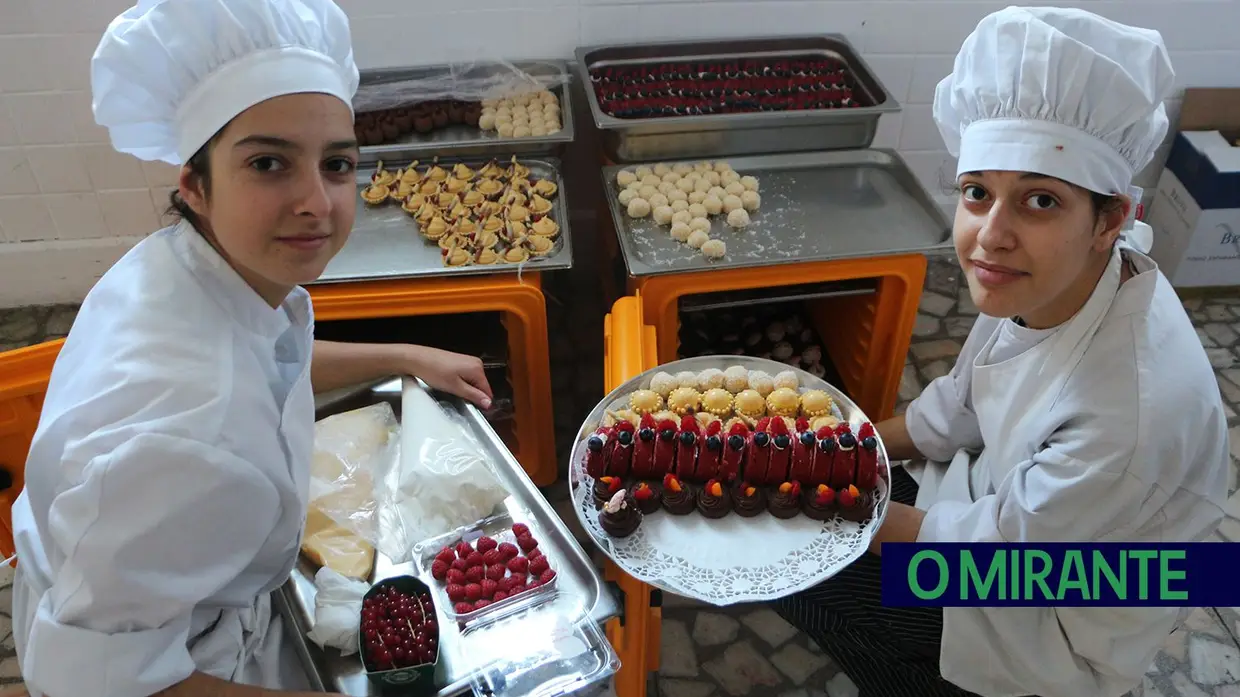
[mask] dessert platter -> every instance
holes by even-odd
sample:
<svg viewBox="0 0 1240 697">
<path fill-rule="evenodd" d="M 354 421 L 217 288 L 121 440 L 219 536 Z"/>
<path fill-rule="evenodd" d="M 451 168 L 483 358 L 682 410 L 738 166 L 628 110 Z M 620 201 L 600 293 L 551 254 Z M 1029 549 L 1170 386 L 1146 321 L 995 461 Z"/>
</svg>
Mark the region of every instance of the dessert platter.
<svg viewBox="0 0 1240 697">
<path fill-rule="evenodd" d="M 394 167 L 381 160 L 359 171 L 358 186 L 361 204 L 350 244 L 367 245 L 369 236 L 398 234 L 418 240 L 425 251 L 408 262 L 427 265 L 433 257 L 440 273 L 470 271 L 483 274 L 507 267 L 516 271 L 528 264 L 542 268 L 565 251 L 567 214 L 559 175 L 554 163 L 540 160 L 521 160 L 514 155 L 508 160 L 442 162 L 437 156 L 426 163 L 416 159 Z M 348 256 L 353 252 L 348 244 L 340 256 Z M 390 247 L 385 250 L 389 257 L 396 252 Z M 330 266 L 325 276 L 331 277 L 334 268 Z"/>
<path fill-rule="evenodd" d="M 575 511 L 600 548 L 630 575 L 667 591 L 719 605 L 776 599 L 828 579 L 863 553 L 886 512 L 891 471 L 884 447 L 866 416 L 837 389 L 809 373 L 778 362 L 745 356 L 709 356 L 677 360 L 634 378 L 607 395 L 582 426 L 570 460 L 570 482 Z"/>
</svg>

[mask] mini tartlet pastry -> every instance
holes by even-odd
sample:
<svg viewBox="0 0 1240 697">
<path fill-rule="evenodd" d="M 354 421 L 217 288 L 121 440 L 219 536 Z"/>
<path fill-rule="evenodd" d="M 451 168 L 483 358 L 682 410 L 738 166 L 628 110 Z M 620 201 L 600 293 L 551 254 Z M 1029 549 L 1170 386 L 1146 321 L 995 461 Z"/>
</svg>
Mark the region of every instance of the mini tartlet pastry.
<svg viewBox="0 0 1240 697">
<path fill-rule="evenodd" d="M 732 410 L 733 402 L 733 395 L 725 389 L 719 388 L 713 388 L 706 391 L 702 396 L 701 403 L 702 409 L 709 413 L 722 418 L 730 415 Z"/>
<path fill-rule="evenodd" d="M 869 519 L 873 513 L 874 501 L 873 496 L 869 493 L 860 491 L 856 486 L 850 485 L 846 488 L 840 490 L 837 494 L 838 511 L 841 517 L 852 522 L 863 522 Z"/>
<path fill-rule="evenodd" d="M 733 402 L 733 407 L 737 414 L 743 416 L 753 419 L 759 418 L 765 415 L 767 406 L 766 401 L 757 391 L 750 389 L 746 389 L 737 394 Z"/>
<path fill-rule="evenodd" d="M 504 189 L 503 183 L 496 179 L 489 179 L 489 178 L 477 183 L 474 189 L 488 198 L 497 196 L 503 193 Z"/>
<path fill-rule="evenodd" d="M 592 490 L 593 499 L 598 509 L 624 487 L 619 477 L 611 476 L 604 476 L 595 480 Z"/>
<path fill-rule="evenodd" d="M 361 197 L 367 204 L 376 205 L 386 202 L 390 195 L 391 191 L 389 187 L 385 184 L 372 183 L 371 185 L 366 187 L 361 193 Z"/>
<path fill-rule="evenodd" d="M 546 179 L 541 179 L 536 182 L 533 187 L 534 192 L 541 196 L 548 198 L 553 197 L 558 191 L 558 184 Z"/>
<path fill-rule="evenodd" d="M 608 535 L 619 538 L 627 537 L 637 530 L 642 520 L 642 514 L 629 492 L 622 490 L 617 492 L 603 506 L 599 516 L 599 524 Z"/>
<path fill-rule="evenodd" d="M 456 266 L 463 266 L 467 264 L 472 260 L 472 256 L 468 250 L 462 247 L 455 247 L 443 250 L 441 255 L 445 266 L 455 267 Z"/>
<path fill-rule="evenodd" d="M 667 405 L 674 412 L 679 415 L 684 415 L 696 413 L 700 409 L 701 403 L 701 394 L 696 390 L 689 387 L 678 387 L 670 393 L 667 399 Z"/>
<path fill-rule="evenodd" d="M 663 497 L 662 488 L 659 484 L 652 482 L 647 482 L 643 481 L 636 484 L 631 490 L 632 497 L 635 501 L 637 506 L 642 513 L 647 515 L 658 511 L 662 506 Z"/>
<path fill-rule="evenodd" d="M 398 175 L 394 172 L 385 169 L 382 160 L 376 163 L 376 169 L 371 178 L 372 184 L 384 186 L 390 186 L 398 181 Z"/>
<path fill-rule="evenodd" d="M 781 483 L 768 499 L 768 510 L 773 516 L 783 519 L 790 519 L 799 514 L 801 505 L 801 487 L 799 483 L 794 481 Z"/>
<path fill-rule="evenodd" d="M 819 390 L 811 390 L 801 395 L 800 409 L 803 415 L 811 418 L 826 415 L 832 413 L 833 401 L 826 392 Z"/>
<path fill-rule="evenodd" d="M 767 397 L 766 404 L 768 412 L 774 415 L 786 417 L 796 417 L 800 407 L 800 396 L 795 389 L 785 388 L 778 388 Z"/>
<path fill-rule="evenodd" d="M 737 514 L 743 517 L 753 517 L 766 510 L 767 504 L 765 494 L 761 488 L 752 485 L 747 482 L 739 482 L 734 488 L 732 494 L 733 507 Z"/>
<path fill-rule="evenodd" d="M 559 233 L 560 229 L 559 225 L 550 217 L 543 217 L 535 222 L 530 226 L 530 230 L 533 234 L 549 238 L 554 237 Z"/>
<path fill-rule="evenodd" d="M 467 182 L 475 178 L 476 173 L 467 166 L 462 163 L 458 163 L 454 167 L 452 171 L 453 178 L 462 181 Z"/>
<path fill-rule="evenodd" d="M 638 414 L 645 414 L 657 412 L 663 409 L 664 405 L 664 400 L 659 394 L 651 390 L 638 390 L 630 395 L 629 403 L 632 410 Z"/>
<path fill-rule="evenodd" d="M 806 516 L 814 520 L 824 521 L 835 515 L 836 493 L 829 485 L 819 484 L 804 497 L 803 511 Z"/>
<path fill-rule="evenodd" d="M 529 201 L 529 209 L 533 215 L 540 218 L 547 215 L 552 209 L 553 205 L 549 200 L 537 194 Z"/>
<path fill-rule="evenodd" d="M 501 258 L 506 263 L 522 263 L 528 260 L 530 255 L 527 249 L 520 247 L 513 247 L 504 252 Z"/>
<path fill-rule="evenodd" d="M 528 236 L 524 238 L 523 244 L 534 256 L 545 256 L 551 253 L 554 249 L 554 243 L 550 238 L 538 236 Z"/>
<path fill-rule="evenodd" d="M 745 368 L 738 366 L 733 366 L 724 371 L 725 381 L 725 388 L 734 394 L 738 393 L 744 390 L 748 387 L 748 372 Z"/>
<path fill-rule="evenodd" d="M 663 485 L 663 507 L 670 513 L 676 515 L 685 515 L 696 509 L 696 497 L 690 486 L 671 474 L 664 476 Z"/>
<path fill-rule="evenodd" d="M 731 511 L 732 505 L 729 491 L 719 481 L 712 479 L 707 482 L 697 494 L 697 508 L 704 517 L 715 519 L 724 517 Z"/>
<path fill-rule="evenodd" d="M 489 265 L 496 264 L 499 259 L 499 255 L 494 249 L 488 248 L 481 248 L 478 252 L 474 262 L 481 265 Z"/>
</svg>

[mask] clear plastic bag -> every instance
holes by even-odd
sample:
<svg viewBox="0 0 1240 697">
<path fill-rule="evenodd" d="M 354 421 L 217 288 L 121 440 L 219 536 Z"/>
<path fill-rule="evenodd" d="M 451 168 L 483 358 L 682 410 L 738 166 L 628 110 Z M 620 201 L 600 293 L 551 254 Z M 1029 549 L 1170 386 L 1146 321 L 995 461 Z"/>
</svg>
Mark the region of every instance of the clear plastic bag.
<svg viewBox="0 0 1240 697">
<path fill-rule="evenodd" d="M 479 445 L 462 425 L 452 418 L 415 379 L 406 378 L 404 382 L 399 466 L 388 472 L 379 486 L 378 549 L 397 564 L 410 561 L 416 543 L 488 517 L 508 496 Z"/>
<path fill-rule="evenodd" d="M 404 107 L 424 102 L 447 100 L 465 102 L 479 102 L 489 99 L 497 99 L 554 88 L 568 83 L 570 77 L 555 64 L 530 62 L 519 67 L 500 58 L 452 63 L 447 65 L 407 70 L 380 71 L 376 77 L 360 85 L 353 102 L 355 112 L 360 114 Z"/>
</svg>

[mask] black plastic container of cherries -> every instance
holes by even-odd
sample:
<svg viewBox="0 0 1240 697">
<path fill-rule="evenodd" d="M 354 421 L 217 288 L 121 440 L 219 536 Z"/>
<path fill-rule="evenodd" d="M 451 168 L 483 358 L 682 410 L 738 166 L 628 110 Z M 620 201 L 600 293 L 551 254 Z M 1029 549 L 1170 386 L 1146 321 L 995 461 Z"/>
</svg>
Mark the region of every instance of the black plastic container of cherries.
<svg viewBox="0 0 1240 697">
<path fill-rule="evenodd" d="M 437 690 L 434 678 L 439 655 L 439 631 L 436 612 L 427 586 L 415 577 L 397 576 L 376 582 L 364 597 L 359 639 L 361 658 L 368 678 L 381 689 L 415 697 L 432 694 Z"/>
</svg>

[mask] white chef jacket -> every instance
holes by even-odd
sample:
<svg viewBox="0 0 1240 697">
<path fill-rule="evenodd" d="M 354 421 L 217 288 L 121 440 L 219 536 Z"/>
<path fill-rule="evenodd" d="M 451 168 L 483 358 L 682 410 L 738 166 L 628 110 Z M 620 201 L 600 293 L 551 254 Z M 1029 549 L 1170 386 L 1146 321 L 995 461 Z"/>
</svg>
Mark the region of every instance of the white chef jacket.
<svg viewBox="0 0 1240 697">
<path fill-rule="evenodd" d="M 1007 319 L 979 316 L 951 373 L 933 381 L 905 412 L 910 439 L 928 460 L 905 465 L 920 485 L 916 506 L 926 511 L 918 542 L 1188 542 L 1204 540 L 1222 521 L 1229 459 L 1226 419 L 1213 371 L 1178 297 L 1151 258 L 1118 246 L 1105 275 L 1084 308 L 1069 322 L 1050 330 L 1029 330 Z M 951 608 L 945 608 L 940 667 L 944 677 L 963 688 L 990 697 L 1029 695 L 1068 697 L 1120 695 L 1135 686 L 1184 611 L 1176 608 Z M 1136 273 L 1120 286 L 1121 255 Z"/>
<path fill-rule="evenodd" d="M 13 508 L 20 573 L 14 595 L 15 640 L 24 677 L 32 695 L 138 697 L 154 694 L 200 671 L 225 679 L 277 688 L 297 678 L 282 647 L 279 617 L 273 619 L 269 593 L 287 579 L 298 555 L 305 519 L 315 411 L 309 379 L 313 318 L 308 293 L 299 288 L 274 310 L 188 224 L 182 223 L 145 238 L 106 273 L 86 298 L 56 363 L 26 465 L 26 487 Z"/>
</svg>

